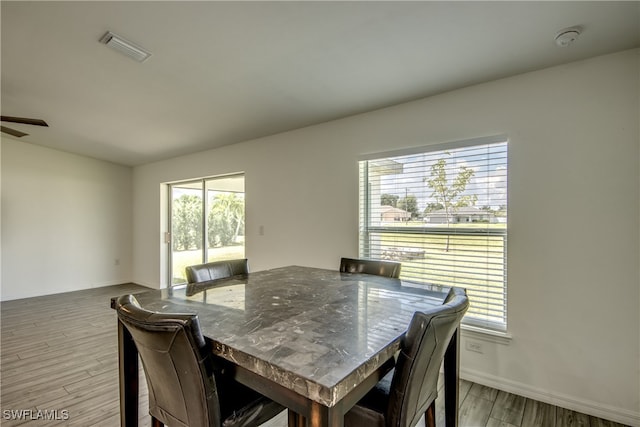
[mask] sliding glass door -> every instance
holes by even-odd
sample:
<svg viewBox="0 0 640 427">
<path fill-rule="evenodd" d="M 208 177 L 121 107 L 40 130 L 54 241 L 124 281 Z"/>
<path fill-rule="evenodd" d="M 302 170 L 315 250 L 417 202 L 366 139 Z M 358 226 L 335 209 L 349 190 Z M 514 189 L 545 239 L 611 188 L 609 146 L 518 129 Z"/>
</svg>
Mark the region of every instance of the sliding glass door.
<svg viewBox="0 0 640 427">
<path fill-rule="evenodd" d="M 244 199 L 244 175 L 230 175 L 169 184 L 170 216 L 170 234 L 169 239 L 171 247 L 169 261 L 171 286 L 186 282 L 185 266 L 220 260 L 245 258 L 244 243 L 245 206 Z"/>
</svg>

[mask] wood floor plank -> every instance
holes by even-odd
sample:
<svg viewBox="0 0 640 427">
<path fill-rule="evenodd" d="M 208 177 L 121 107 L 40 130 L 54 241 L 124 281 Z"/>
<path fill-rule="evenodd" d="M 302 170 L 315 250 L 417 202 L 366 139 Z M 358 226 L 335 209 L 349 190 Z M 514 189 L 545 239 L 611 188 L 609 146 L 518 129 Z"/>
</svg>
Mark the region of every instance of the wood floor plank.
<svg viewBox="0 0 640 427">
<path fill-rule="evenodd" d="M 611 421 L 605 420 L 601 418 L 591 416 L 589 417 L 590 425 L 592 427 L 628 427 L 623 424 L 618 423 Z"/>
<path fill-rule="evenodd" d="M 462 405 L 460 406 L 459 415 L 459 421 L 461 426 L 486 426 L 494 403 L 492 400 L 485 399 L 476 395 L 469 393 L 464 400 Z"/>
<path fill-rule="evenodd" d="M 103 408 L 99 411 L 93 411 L 80 415 L 76 414 L 65 424 L 70 427 L 78 427 L 102 425 L 107 426 L 120 426 L 119 413 L 119 405 L 112 405 L 107 408 Z M 148 424 L 140 424 L 143 426 Z"/>
<path fill-rule="evenodd" d="M 34 353 L 42 350 L 43 347 L 49 347 L 44 341 L 40 340 L 35 340 L 31 341 L 27 340 L 13 342 L 9 342 L 3 338 L 1 342 L 2 343 L 3 359 L 6 357 L 15 355 L 17 360 L 21 360 L 20 355 L 21 353 L 30 352 Z M 4 329 L 9 327 L 6 325 Z"/>
<path fill-rule="evenodd" d="M 102 365 L 96 358 L 99 353 L 86 350 L 78 349 L 78 351 L 71 353 L 61 361 L 60 360 L 50 359 L 42 361 L 37 359 L 31 361 L 3 372 L 2 382 L 4 386 L 17 382 L 21 383 L 33 379 L 41 379 L 52 371 L 55 370 L 66 373 L 70 373 L 98 368 Z"/>
<path fill-rule="evenodd" d="M 72 421 L 69 423 L 69 427 L 82 427 L 86 426 L 101 427 L 111 427 L 120 425 L 120 420 L 119 409 L 114 415 L 110 415 L 106 414 L 105 418 L 96 420 L 95 421 L 89 420 L 81 420 L 78 422 Z M 146 419 L 144 420 L 140 420 L 139 425 L 142 426 L 150 425 L 150 419 Z"/>
<path fill-rule="evenodd" d="M 66 383 L 90 377 L 90 375 L 84 371 L 79 371 L 70 374 L 65 372 L 58 372 L 54 374 L 51 374 L 51 377 L 38 378 L 24 383 L 16 383 L 6 386 L 3 383 L 2 390 L 2 402 L 18 400 L 23 396 L 28 396 L 45 392 L 53 387 L 62 386 Z"/>
<path fill-rule="evenodd" d="M 2 340 L 3 344 L 9 345 L 13 348 L 17 347 L 26 346 L 34 343 L 34 340 L 39 340 L 45 336 L 43 333 L 42 328 L 35 325 L 36 324 L 30 325 L 29 329 L 21 330 L 15 328 L 13 334 L 7 336 L 3 334 Z M 63 331 L 55 332 L 49 331 L 45 338 L 52 338 L 63 337 L 64 335 Z"/>
<path fill-rule="evenodd" d="M 491 412 L 490 417 L 500 421 L 515 425 L 521 425 L 523 417 L 526 399 L 523 397 L 519 396 L 503 391 L 499 391 L 498 393 Z"/>
<path fill-rule="evenodd" d="M 56 400 L 48 402 L 44 402 L 37 408 L 40 409 L 63 408 L 68 411 L 69 416 L 69 420 L 80 418 L 92 413 L 98 413 L 102 411 L 104 407 L 111 408 L 119 408 L 118 402 L 113 399 L 104 399 L 104 396 L 113 395 L 117 395 L 118 391 L 118 386 L 104 386 L 91 390 L 85 389 Z"/>
<path fill-rule="evenodd" d="M 524 414 L 521 426 L 524 427 L 556 427 L 556 408 L 555 406 L 529 399 L 526 399 Z"/>
<path fill-rule="evenodd" d="M 113 375 L 114 370 L 110 372 L 105 372 L 100 375 L 94 376 L 69 383 L 62 386 L 67 393 L 72 394 L 80 391 L 86 389 L 90 389 L 99 388 L 103 386 L 110 386 L 117 388 L 119 384 L 118 377 Z"/>
<path fill-rule="evenodd" d="M 590 423 L 589 416 L 563 408 L 558 407 L 556 415 L 556 427 L 590 427 Z"/>
<path fill-rule="evenodd" d="M 519 427 L 520 424 L 515 425 L 507 422 L 490 417 L 486 425 L 486 427 Z"/>
<path fill-rule="evenodd" d="M 462 379 L 460 380 L 459 381 L 459 406 L 461 406 L 469 391 L 473 385 L 474 383 L 471 382 L 463 379 Z"/>
<path fill-rule="evenodd" d="M 489 400 L 493 402 L 497 398 L 498 390 L 493 388 L 482 385 L 474 382 L 469 390 L 468 394 L 484 399 Z"/>
<path fill-rule="evenodd" d="M 93 377 L 103 375 L 101 374 L 108 373 L 113 374 L 113 372 L 117 372 L 118 368 L 118 363 L 117 358 L 116 360 L 106 361 L 99 361 L 98 360 L 99 364 L 93 368 L 87 369 L 88 374 Z"/>
</svg>

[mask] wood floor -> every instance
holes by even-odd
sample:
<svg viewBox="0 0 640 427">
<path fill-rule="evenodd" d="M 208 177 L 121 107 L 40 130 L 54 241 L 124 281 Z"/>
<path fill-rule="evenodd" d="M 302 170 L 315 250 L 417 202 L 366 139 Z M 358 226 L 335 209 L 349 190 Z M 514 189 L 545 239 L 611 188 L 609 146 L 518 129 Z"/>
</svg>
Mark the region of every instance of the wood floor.
<svg viewBox="0 0 640 427">
<path fill-rule="evenodd" d="M 110 298 L 121 294 L 141 292 L 148 289 L 131 284 L 4 302 L 0 304 L 1 319 L 0 382 L 1 399 L 0 424 L 4 426 L 47 426 L 51 425 L 72 426 L 103 426 L 110 427 L 119 425 L 119 398 L 117 372 L 117 337 L 115 312 L 109 308 Z M 476 427 L 503 427 L 522 426 L 564 427 L 568 426 L 601 427 L 622 425 L 535 401 L 462 380 L 460 392 L 460 425 Z M 146 383 L 141 378 L 140 426 L 150 426 L 150 419 L 147 413 Z M 287 418 L 284 412 L 267 424 L 271 427 L 285 427 Z M 443 415 L 443 402 L 437 400 L 437 414 Z M 438 425 L 444 425 L 443 420 L 438 418 Z"/>
</svg>

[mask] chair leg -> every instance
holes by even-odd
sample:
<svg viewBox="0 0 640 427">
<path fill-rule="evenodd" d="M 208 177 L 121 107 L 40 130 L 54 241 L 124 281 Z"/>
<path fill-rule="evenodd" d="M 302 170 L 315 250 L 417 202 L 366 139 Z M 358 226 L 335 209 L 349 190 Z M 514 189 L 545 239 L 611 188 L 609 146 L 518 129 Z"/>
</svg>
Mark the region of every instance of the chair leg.
<svg viewBox="0 0 640 427">
<path fill-rule="evenodd" d="M 431 404 L 427 410 L 424 415 L 425 419 L 425 427 L 436 427 L 435 414 L 435 399 Z"/>
<path fill-rule="evenodd" d="M 164 424 L 157 419 L 155 417 L 151 416 L 152 423 L 152 427 L 164 427 Z"/>
</svg>

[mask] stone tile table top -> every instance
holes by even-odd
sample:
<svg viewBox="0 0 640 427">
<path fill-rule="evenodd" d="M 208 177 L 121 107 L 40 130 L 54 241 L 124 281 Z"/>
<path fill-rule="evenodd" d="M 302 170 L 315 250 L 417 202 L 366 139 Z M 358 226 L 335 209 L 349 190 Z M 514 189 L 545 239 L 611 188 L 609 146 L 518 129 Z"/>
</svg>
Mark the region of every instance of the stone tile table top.
<svg viewBox="0 0 640 427">
<path fill-rule="evenodd" d="M 333 406 L 358 384 L 393 356 L 414 312 L 428 309 L 442 304 L 448 289 L 435 286 L 421 286 L 405 281 L 363 274 L 341 273 L 337 271 L 295 266 L 290 266 L 198 284 L 175 287 L 136 295 L 141 305 L 148 310 L 163 312 L 197 313 L 204 336 L 213 341 L 215 354 L 325 406 Z"/>
</svg>

